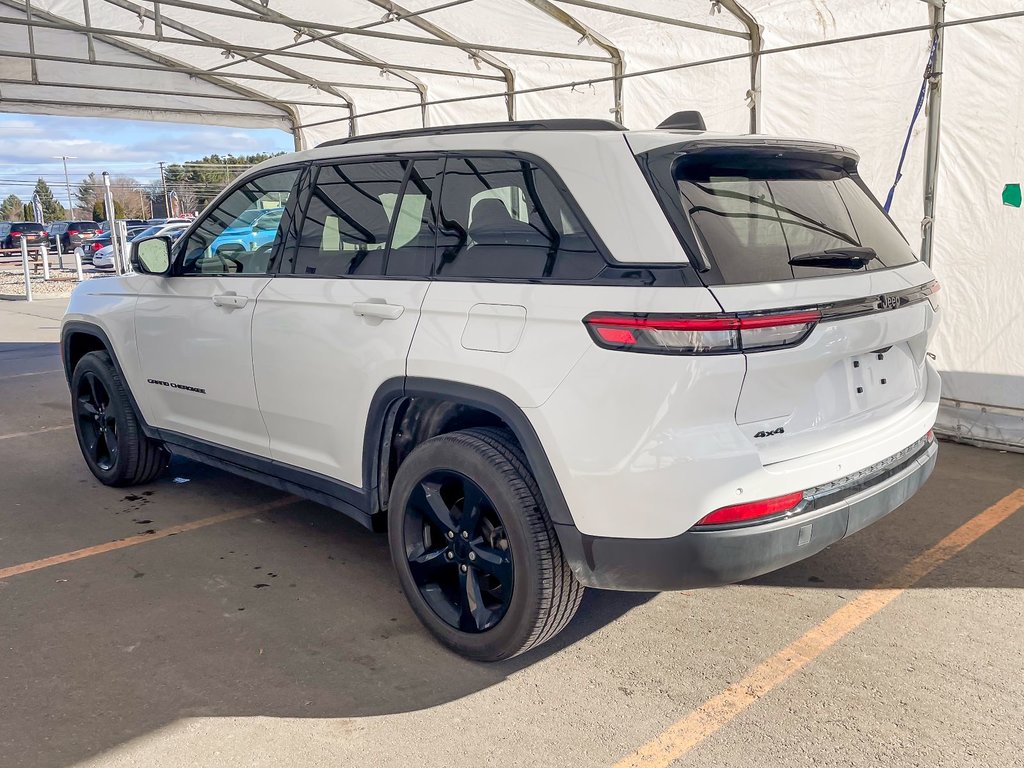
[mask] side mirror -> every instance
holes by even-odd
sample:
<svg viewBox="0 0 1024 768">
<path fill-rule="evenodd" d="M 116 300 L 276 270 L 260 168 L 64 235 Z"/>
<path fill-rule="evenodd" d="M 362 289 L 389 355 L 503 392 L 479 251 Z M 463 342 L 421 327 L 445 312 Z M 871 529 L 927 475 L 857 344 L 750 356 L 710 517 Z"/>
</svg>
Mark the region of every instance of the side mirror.
<svg viewBox="0 0 1024 768">
<path fill-rule="evenodd" d="M 139 273 L 157 275 L 165 275 L 169 272 L 171 263 L 171 242 L 169 238 L 161 236 L 156 236 L 131 242 L 131 262 L 134 269 Z"/>
</svg>

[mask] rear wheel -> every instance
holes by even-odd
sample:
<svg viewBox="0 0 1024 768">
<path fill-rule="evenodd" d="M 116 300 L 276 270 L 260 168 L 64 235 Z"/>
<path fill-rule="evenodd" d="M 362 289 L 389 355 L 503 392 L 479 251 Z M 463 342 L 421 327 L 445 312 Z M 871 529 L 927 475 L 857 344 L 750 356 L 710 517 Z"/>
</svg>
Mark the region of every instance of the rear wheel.
<svg viewBox="0 0 1024 768">
<path fill-rule="evenodd" d="M 160 443 L 150 439 L 144 435 L 124 384 L 106 352 L 94 351 L 84 355 L 75 367 L 71 383 L 76 434 L 84 458 L 92 473 L 104 484 L 112 486 L 127 486 L 148 483 L 155 479 L 167 465 L 170 456 Z"/>
<path fill-rule="evenodd" d="M 417 447 L 400 467 L 394 483 L 389 512 L 389 538 L 392 556 L 404 592 L 419 619 L 443 643 L 468 658 L 489 661 L 510 658 L 552 638 L 568 624 L 578 607 L 584 591 L 566 563 L 536 484 L 517 445 L 506 432 L 494 429 L 473 429 L 437 436 Z"/>
</svg>

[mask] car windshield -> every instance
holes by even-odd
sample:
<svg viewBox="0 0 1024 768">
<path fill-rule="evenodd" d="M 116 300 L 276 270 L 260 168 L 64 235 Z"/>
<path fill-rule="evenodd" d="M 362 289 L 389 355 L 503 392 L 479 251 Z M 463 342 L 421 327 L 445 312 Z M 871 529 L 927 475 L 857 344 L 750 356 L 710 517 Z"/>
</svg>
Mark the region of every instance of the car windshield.
<svg viewBox="0 0 1024 768">
<path fill-rule="evenodd" d="M 164 225 L 155 225 L 157 226 L 152 226 L 134 235 L 132 239 L 141 239 L 157 235 L 160 231 L 164 229 Z"/>
</svg>

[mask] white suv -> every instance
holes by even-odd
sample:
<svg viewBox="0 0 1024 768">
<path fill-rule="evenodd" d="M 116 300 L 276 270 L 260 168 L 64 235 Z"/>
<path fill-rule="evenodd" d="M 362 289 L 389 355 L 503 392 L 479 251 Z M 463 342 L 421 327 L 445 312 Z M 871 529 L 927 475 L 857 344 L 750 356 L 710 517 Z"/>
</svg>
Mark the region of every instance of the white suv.
<svg viewBox="0 0 1024 768">
<path fill-rule="evenodd" d="M 474 659 L 505 659 L 554 637 L 573 617 L 585 586 L 626 590 L 671 590 L 741 581 L 808 557 L 887 514 L 914 494 L 934 468 L 937 447 L 930 432 L 939 402 L 939 380 L 925 353 L 937 320 L 937 283 L 863 185 L 853 151 L 831 144 L 673 130 L 627 132 L 606 120 L 565 120 L 457 127 L 346 139 L 266 162 L 234 182 L 175 244 L 161 237 L 133 242 L 133 274 L 78 285 L 63 323 L 62 348 L 82 451 L 92 472 L 107 485 L 128 485 L 153 481 L 175 452 L 330 505 L 371 528 L 387 530 L 401 585 L 418 617 L 443 643 Z M 283 209 L 276 230 L 238 237 L 259 210 Z"/>
</svg>

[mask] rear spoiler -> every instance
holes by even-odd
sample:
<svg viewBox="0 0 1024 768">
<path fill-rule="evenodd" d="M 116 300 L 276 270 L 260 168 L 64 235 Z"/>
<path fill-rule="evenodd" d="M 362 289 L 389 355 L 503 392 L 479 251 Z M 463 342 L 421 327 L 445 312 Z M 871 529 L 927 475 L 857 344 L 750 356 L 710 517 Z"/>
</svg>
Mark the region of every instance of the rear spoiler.
<svg viewBox="0 0 1024 768">
<path fill-rule="evenodd" d="M 733 152 L 749 155 L 781 156 L 829 163 L 851 170 L 855 169 L 860 159 L 859 154 L 851 148 L 841 145 L 815 141 L 782 139 L 751 136 L 732 138 L 697 138 L 660 148 L 661 150 L 670 149 L 676 155 L 698 156 L 703 155 L 716 155 L 727 156 Z M 651 154 L 659 151 L 655 149 Z"/>
</svg>

